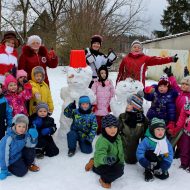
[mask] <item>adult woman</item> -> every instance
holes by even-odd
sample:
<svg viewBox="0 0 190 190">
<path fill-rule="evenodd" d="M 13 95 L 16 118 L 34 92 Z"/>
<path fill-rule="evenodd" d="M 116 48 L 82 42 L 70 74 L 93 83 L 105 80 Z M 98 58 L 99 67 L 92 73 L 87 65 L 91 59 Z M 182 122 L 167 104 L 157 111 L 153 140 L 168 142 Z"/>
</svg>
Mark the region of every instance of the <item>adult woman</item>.
<svg viewBox="0 0 190 190">
<path fill-rule="evenodd" d="M 40 37 L 36 35 L 33 35 L 28 38 L 27 45 L 23 47 L 21 56 L 20 56 L 19 60 L 18 69 L 22 69 L 26 71 L 28 75 L 28 78 L 30 81 L 31 77 L 31 72 L 33 68 L 37 66 L 41 66 L 44 68 L 45 72 L 45 81 L 49 86 L 49 82 L 47 74 L 46 67 L 54 68 L 57 67 L 58 61 L 58 57 L 56 56 L 54 51 L 52 50 L 48 53 L 47 49 L 43 46 L 41 45 L 42 41 Z"/>
</svg>

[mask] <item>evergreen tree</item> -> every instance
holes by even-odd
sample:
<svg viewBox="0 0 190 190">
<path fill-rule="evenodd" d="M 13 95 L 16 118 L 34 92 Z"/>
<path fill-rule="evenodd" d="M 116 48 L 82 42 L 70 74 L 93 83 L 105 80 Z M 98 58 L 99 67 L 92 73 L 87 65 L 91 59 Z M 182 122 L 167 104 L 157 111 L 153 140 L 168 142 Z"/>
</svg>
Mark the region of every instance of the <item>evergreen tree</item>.
<svg viewBox="0 0 190 190">
<path fill-rule="evenodd" d="M 161 21 L 161 23 L 166 31 L 167 34 L 173 34 L 190 31 L 190 0 L 166 0 L 168 1 L 168 5 L 167 10 L 164 10 L 164 15 L 162 16 L 163 18 Z"/>
</svg>

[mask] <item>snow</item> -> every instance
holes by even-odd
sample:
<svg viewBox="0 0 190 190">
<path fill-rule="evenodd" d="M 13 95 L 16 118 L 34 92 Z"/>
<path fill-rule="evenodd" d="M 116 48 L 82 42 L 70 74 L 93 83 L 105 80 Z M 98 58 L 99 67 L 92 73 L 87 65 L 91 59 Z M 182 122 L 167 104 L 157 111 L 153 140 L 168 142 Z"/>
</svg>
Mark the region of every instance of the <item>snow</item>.
<svg viewBox="0 0 190 190">
<path fill-rule="evenodd" d="M 78 149 L 74 157 L 70 158 L 67 155 L 67 146 L 66 135 L 61 140 L 56 133 L 55 138 L 57 144 L 60 149 L 60 154 L 54 158 L 50 158 L 46 157 L 42 160 L 36 160 L 36 162 L 40 167 L 40 171 L 36 173 L 28 172 L 25 176 L 21 178 L 13 176 L 8 177 L 6 180 L 0 181 L 0 190 L 19 190 L 23 189 L 38 190 L 59 190 L 63 189 L 70 190 L 92 190 L 103 189 L 99 184 L 98 180 L 99 176 L 92 172 L 85 172 L 84 168 L 86 164 L 93 155 L 93 154 L 88 155 L 81 153 Z M 179 190 L 179 189 L 186 190 L 190 188 L 189 181 L 190 174 L 187 173 L 179 168 L 180 161 L 175 159 L 170 170 L 169 169 L 170 178 L 164 181 L 156 179 L 152 182 L 145 182 L 143 174 L 143 168 L 137 164 L 138 165 L 125 165 L 125 174 L 119 179 L 112 183 L 112 190 L 131 190 L 135 189 L 142 190 L 164 190 L 162 189 Z M 59 120 L 61 111 L 62 101 L 60 97 L 60 89 L 67 86 L 66 79 L 66 73 L 64 73 L 62 66 L 55 69 L 49 69 L 48 72 L 55 108 L 53 116 L 59 128 Z M 110 73 L 110 77 L 114 82 L 118 73 Z M 148 86 L 156 81 L 147 81 Z M 146 109 L 150 105 L 148 101 L 145 103 Z M 94 140 L 93 145 L 96 144 Z"/>
</svg>

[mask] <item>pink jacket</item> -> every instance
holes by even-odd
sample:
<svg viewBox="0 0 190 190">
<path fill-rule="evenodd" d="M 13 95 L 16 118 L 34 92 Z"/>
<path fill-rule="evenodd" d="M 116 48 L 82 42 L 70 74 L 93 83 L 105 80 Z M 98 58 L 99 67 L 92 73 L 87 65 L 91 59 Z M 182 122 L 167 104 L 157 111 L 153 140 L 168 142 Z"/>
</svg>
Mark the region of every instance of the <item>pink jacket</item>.
<svg viewBox="0 0 190 190">
<path fill-rule="evenodd" d="M 13 111 L 13 116 L 15 116 L 17 114 L 22 114 L 20 113 L 27 115 L 28 115 L 25 103 L 26 103 L 26 101 L 31 99 L 32 95 L 32 87 L 28 82 L 26 85 L 25 83 L 24 90 L 22 92 L 18 93 L 13 93 L 7 92 L 7 94 L 5 96 L 8 102 L 8 103 L 12 109 Z"/>
<path fill-rule="evenodd" d="M 92 87 L 92 89 L 96 96 L 96 100 L 94 104 L 98 107 L 97 108 L 95 111 L 95 115 L 102 116 L 104 116 L 108 114 L 109 113 L 108 109 L 110 104 L 111 98 L 114 96 L 115 92 L 114 87 L 111 81 L 110 80 L 106 80 L 105 83 L 105 87 L 103 87 L 101 82 L 97 81 L 95 81 Z"/>
<path fill-rule="evenodd" d="M 178 97 L 176 99 L 176 119 L 178 119 L 180 115 L 181 110 L 184 106 L 186 102 L 187 98 L 188 99 L 190 100 L 190 92 L 183 92 L 177 82 L 175 77 L 174 76 L 170 76 L 172 77 L 169 77 L 169 80 L 173 89 L 177 90 L 178 93 Z"/>
</svg>

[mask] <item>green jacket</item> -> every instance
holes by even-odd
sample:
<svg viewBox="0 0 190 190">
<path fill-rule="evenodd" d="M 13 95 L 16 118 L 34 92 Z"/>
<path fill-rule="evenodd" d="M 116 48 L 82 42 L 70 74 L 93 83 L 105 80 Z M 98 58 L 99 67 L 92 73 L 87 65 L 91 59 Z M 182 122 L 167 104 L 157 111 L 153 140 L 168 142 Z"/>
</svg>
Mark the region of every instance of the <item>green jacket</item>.
<svg viewBox="0 0 190 190">
<path fill-rule="evenodd" d="M 104 137 L 101 135 L 100 135 L 97 141 L 95 146 L 94 161 L 94 166 L 96 167 L 107 164 L 105 162 L 105 158 L 108 156 L 113 156 L 117 158 L 118 163 L 124 164 L 124 155 L 123 150 L 122 143 L 120 135 L 118 135 L 116 141 L 113 143 L 112 143 Z"/>
</svg>

